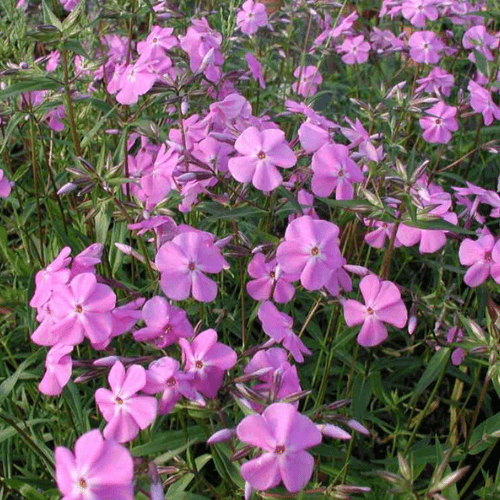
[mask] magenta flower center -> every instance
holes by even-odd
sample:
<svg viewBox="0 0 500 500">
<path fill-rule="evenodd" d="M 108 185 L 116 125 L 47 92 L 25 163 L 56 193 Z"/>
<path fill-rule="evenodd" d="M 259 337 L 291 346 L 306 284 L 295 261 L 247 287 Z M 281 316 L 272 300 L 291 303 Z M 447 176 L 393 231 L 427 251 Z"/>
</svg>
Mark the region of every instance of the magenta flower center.
<svg viewBox="0 0 500 500">
<path fill-rule="evenodd" d="M 492 255 L 490 251 L 486 251 L 484 256 L 484 260 L 490 262 L 492 261 Z"/>
<path fill-rule="evenodd" d="M 258 159 L 262 160 L 266 158 L 266 156 L 264 152 L 262 151 L 260 152 L 259 152 L 257 156 L 258 156 Z"/>
<path fill-rule="evenodd" d="M 272 270 L 269 274 L 269 276 L 271 279 L 275 279 L 275 272 L 273 271 Z"/>
<path fill-rule="evenodd" d="M 441 124 L 441 120 L 440 118 L 436 118 L 435 120 L 435 124 L 437 125 Z"/>
<path fill-rule="evenodd" d="M 199 360 L 195 362 L 195 366 L 198 370 L 199 369 L 203 368 L 203 362 Z"/>
<path fill-rule="evenodd" d="M 190 262 L 188 266 L 188 268 L 190 271 L 194 271 L 196 268 L 196 266 L 194 262 Z"/>
<path fill-rule="evenodd" d="M 369 306 L 366 310 L 366 312 L 368 315 L 372 315 L 374 314 L 374 310 L 370 307 Z"/>
<path fill-rule="evenodd" d="M 314 246 L 311 250 L 311 252 L 310 250 L 311 255 L 316 256 L 319 254 L 319 248 L 316 246 Z"/>
<path fill-rule="evenodd" d="M 155 36 L 155 39 L 154 37 L 152 41 L 155 45 L 158 41 L 158 40 Z"/>
<path fill-rule="evenodd" d="M 344 170 L 342 169 L 341 168 L 338 172 L 337 176 L 339 177 L 343 177 L 344 175 Z"/>
<path fill-rule="evenodd" d="M 83 308 L 79 303 L 77 306 L 76 304 L 75 311 L 79 314 L 83 312 Z"/>
<path fill-rule="evenodd" d="M 78 484 L 79 487 L 83 489 L 84 489 L 88 486 L 87 485 L 86 481 L 82 478 L 80 478 Z"/>
<path fill-rule="evenodd" d="M 172 326 L 168 324 L 167 324 L 164 329 L 164 333 L 167 335 L 172 332 Z"/>
<path fill-rule="evenodd" d="M 119 405 L 123 404 L 123 400 L 119 397 L 116 397 L 115 402 Z"/>
<path fill-rule="evenodd" d="M 275 453 L 279 455 L 283 454 L 285 451 L 285 446 L 281 445 L 277 445 L 275 449 Z"/>
<path fill-rule="evenodd" d="M 176 381 L 174 377 L 170 377 L 167 381 L 167 386 L 172 387 L 176 385 Z"/>
</svg>

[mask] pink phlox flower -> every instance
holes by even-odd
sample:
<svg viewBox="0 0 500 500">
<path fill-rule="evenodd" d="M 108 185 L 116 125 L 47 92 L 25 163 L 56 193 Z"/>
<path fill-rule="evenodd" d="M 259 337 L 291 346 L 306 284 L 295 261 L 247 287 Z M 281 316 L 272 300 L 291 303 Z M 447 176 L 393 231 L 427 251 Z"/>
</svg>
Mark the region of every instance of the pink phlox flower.
<svg viewBox="0 0 500 500">
<path fill-rule="evenodd" d="M 180 45 L 183 50 L 188 53 L 190 61 L 190 67 L 191 71 L 196 72 L 203 70 L 205 77 L 214 83 L 218 82 L 220 78 L 220 67 L 223 62 L 223 57 L 219 49 L 222 42 L 222 36 L 210 27 L 205 17 L 199 20 L 194 19 L 185 36 L 180 38 Z M 210 61 L 206 59 L 212 49 Z"/>
<path fill-rule="evenodd" d="M 470 92 L 470 103 L 474 111 L 482 113 L 485 125 L 488 126 L 493 122 L 493 117 L 499 120 L 500 118 L 500 108 L 495 104 L 489 91 L 472 80 L 471 79 L 468 85 L 468 89 Z"/>
<path fill-rule="evenodd" d="M 267 192 L 274 190 L 281 185 L 283 178 L 276 167 L 289 168 L 296 164 L 296 156 L 286 141 L 284 132 L 278 129 L 269 129 L 260 131 L 254 126 L 247 128 L 237 139 L 234 147 L 241 156 L 230 158 L 228 164 L 229 172 L 237 181 L 247 183 L 252 182 L 255 188 Z"/>
<path fill-rule="evenodd" d="M 133 64 L 129 64 L 121 76 L 118 87 L 119 91 L 116 97 L 117 100 L 120 104 L 127 105 L 135 104 L 138 100 L 139 96 L 143 95 L 149 91 L 157 80 L 157 75 L 151 71 L 150 62 L 146 57 L 142 56 Z"/>
<path fill-rule="evenodd" d="M 146 302 L 143 308 L 142 315 L 147 326 L 134 332 L 134 339 L 137 341 L 151 341 L 159 348 L 164 348 L 178 341 L 179 337 L 193 337 L 194 331 L 190 323 L 184 310 L 171 305 L 163 297 L 155 296 Z"/>
<path fill-rule="evenodd" d="M 381 8 L 379 13 L 379 17 L 381 18 L 387 15 L 392 19 L 401 14 L 402 8 L 402 0 L 383 0 Z"/>
<path fill-rule="evenodd" d="M 433 31 L 416 31 L 409 37 L 408 44 L 410 48 L 410 55 L 413 60 L 418 63 L 435 64 L 439 62 L 440 58 L 440 53 L 444 50 L 445 46 L 439 37 Z"/>
<path fill-rule="evenodd" d="M 434 67 L 430 72 L 428 76 L 417 80 L 418 86 L 415 91 L 417 93 L 424 91 L 430 94 L 436 94 L 439 98 L 441 95 L 450 96 L 452 87 L 454 86 L 454 76 L 439 67 Z"/>
<path fill-rule="evenodd" d="M 139 396 L 135 395 L 146 385 L 146 371 L 141 365 L 132 365 L 126 371 L 121 361 L 116 361 L 109 373 L 108 381 L 112 391 L 100 387 L 96 392 L 95 397 L 96 403 L 105 420 L 108 422 L 103 431 L 105 439 L 113 439 L 120 443 L 131 441 L 138 435 L 139 431 L 144 429 L 154 422 L 157 412 L 157 402 L 155 398 L 150 396 Z"/>
<path fill-rule="evenodd" d="M 314 208 L 314 196 L 305 189 L 302 189 L 297 192 L 297 201 L 302 209 L 302 214 L 298 212 L 290 214 L 288 220 L 289 223 L 299 217 L 303 215 L 309 215 L 313 219 L 319 219 L 318 215 Z"/>
<path fill-rule="evenodd" d="M 252 114 L 252 109 L 249 101 L 239 94 L 235 92 L 228 95 L 221 101 L 210 104 L 210 117 L 219 128 L 223 131 L 235 119 L 240 118 L 243 120 L 248 120 Z"/>
<path fill-rule="evenodd" d="M 402 14 L 404 18 L 410 21 L 412 25 L 420 28 L 424 28 L 427 20 L 436 21 L 439 15 L 436 5 L 436 0 L 404 0 L 402 4 Z"/>
<path fill-rule="evenodd" d="M 62 105 L 51 109 L 44 117 L 46 121 L 48 118 L 48 127 L 57 132 L 61 132 L 64 128 L 64 123 L 60 120 L 65 119 L 66 115 L 65 107 Z"/>
<path fill-rule="evenodd" d="M 419 207 L 418 214 L 425 218 L 433 220 L 440 218 L 451 224 L 457 225 L 458 221 L 458 217 L 454 212 L 450 212 L 451 204 L 451 198 L 450 194 L 445 192 L 438 186 L 432 184 L 428 187 L 421 187 L 416 193 L 412 193 L 414 201 Z M 434 253 L 443 247 L 446 242 L 447 230 L 429 229 L 421 229 L 417 227 L 413 227 L 403 223 L 399 225 L 396 237 L 404 246 L 413 246 L 420 241 L 419 250 L 422 253 Z"/>
<path fill-rule="evenodd" d="M 359 17 L 357 12 L 353 12 L 345 17 L 341 17 L 334 28 L 327 27 L 314 41 L 313 44 L 315 47 L 324 43 L 328 40 L 335 40 L 343 35 L 351 33 L 351 29 L 354 23 Z M 329 15 L 326 20 L 331 26 L 332 19 Z"/>
<path fill-rule="evenodd" d="M 61 3 L 63 7 L 66 11 L 72 11 L 78 4 L 80 0 L 60 0 Z"/>
<path fill-rule="evenodd" d="M 314 123 L 309 119 L 299 127 L 298 136 L 302 147 L 306 153 L 313 153 L 319 149 L 330 141 L 330 134 L 328 130 Z"/>
<path fill-rule="evenodd" d="M 357 301 L 348 298 L 343 304 L 344 316 L 347 326 L 363 325 L 357 337 L 357 342 L 364 347 L 372 347 L 380 344 L 389 336 L 384 323 L 388 323 L 402 329 L 406 323 L 408 314 L 400 293 L 395 284 L 389 281 L 382 281 L 375 275 L 368 275 L 361 280 L 359 286 L 365 302 L 364 305 Z"/>
<path fill-rule="evenodd" d="M 251 74 L 254 79 L 259 82 L 260 87 L 265 90 L 266 86 L 262 70 L 262 66 L 259 60 L 251 53 L 247 52 L 245 56 L 246 61 Z"/>
<path fill-rule="evenodd" d="M 448 106 L 442 101 L 440 101 L 425 112 L 429 115 L 419 119 L 419 123 L 424 131 L 422 136 L 426 142 L 433 143 L 447 144 L 450 141 L 452 136 L 451 132 L 454 132 L 458 130 L 458 124 L 455 118 L 457 112 L 457 108 L 452 106 Z"/>
<path fill-rule="evenodd" d="M 292 84 L 292 90 L 303 97 L 311 97 L 317 92 L 317 86 L 321 84 L 323 80 L 319 70 L 314 66 L 305 66 L 307 67 L 298 66 L 292 75 L 299 80 Z"/>
<path fill-rule="evenodd" d="M 32 340 L 39 345 L 53 345 L 58 342 L 67 345 L 75 345 L 81 343 L 86 335 L 93 345 L 101 344 L 109 339 L 112 329 L 112 318 L 111 311 L 115 308 L 116 297 L 110 287 L 97 283 L 96 276 L 90 273 L 82 273 L 74 277 L 68 285 L 60 284 L 55 286 L 50 301 L 50 308 L 55 318 L 54 324 L 51 328 L 51 338 L 47 339 L 41 338 L 36 330 L 32 336 Z"/>
<path fill-rule="evenodd" d="M 122 445 L 113 440 L 104 440 L 99 430 L 94 429 L 81 436 L 76 442 L 74 455 L 69 449 L 59 446 L 55 448 L 55 462 L 57 486 L 63 495 L 65 500 L 108 500 L 112 498 L 118 500 L 133 500 L 134 496 L 132 483 L 134 474 L 134 467 L 133 460 L 128 450 Z"/>
<path fill-rule="evenodd" d="M 294 405 L 286 403 L 273 403 L 261 415 L 257 414 L 245 417 L 236 428 L 237 437 L 243 442 L 261 449 L 263 453 L 259 456 L 241 465 L 241 475 L 252 487 L 258 490 L 267 490 L 276 486 L 282 481 L 286 489 L 291 492 L 298 492 L 308 483 L 312 475 L 314 464 L 314 458 L 304 450 L 320 444 L 322 437 L 321 433 L 309 418 L 299 413 Z"/>
<path fill-rule="evenodd" d="M 194 114 L 183 120 L 184 138 L 187 150 L 192 150 L 196 144 L 207 137 L 210 124 L 209 120 L 200 118 L 198 114 Z M 171 128 L 169 132 L 169 138 L 175 145 L 180 153 L 184 148 L 181 129 Z"/>
<path fill-rule="evenodd" d="M 145 219 L 139 222 L 127 225 L 127 228 L 131 230 L 138 230 L 138 235 L 141 235 L 148 231 L 152 230 L 155 234 L 155 238 L 149 239 L 148 242 L 152 242 L 155 241 L 157 246 L 157 250 L 166 242 L 171 240 L 179 233 L 175 222 L 170 216 L 153 216 L 153 217 Z"/>
<path fill-rule="evenodd" d="M 45 69 L 47 70 L 45 71 L 51 72 L 55 71 L 59 65 L 60 58 L 60 54 L 58 50 L 54 50 L 50 52 L 50 53 L 47 60 Z"/>
<path fill-rule="evenodd" d="M 369 42 L 365 41 L 363 34 L 355 37 L 346 37 L 342 44 L 337 47 L 337 52 L 345 54 L 341 58 L 345 64 L 360 64 L 364 63 L 368 60 L 370 48 Z"/>
<path fill-rule="evenodd" d="M 216 297 L 218 288 L 216 282 L 208 278 L 204 273 L 218 273 L 230 267 L 222 255 L 220 250 L 211 239 L 195 232 L 186 232 L 178 235 L 170 241 L 163 244 L 157 253 L 155 262 L 161 274 L 161 287 L 167 297 L 176 300 L 183 300 L 188 298 L 191 293 L 196 300 L 203 302 L 212 302 Z"/>
<path fill-rule="evenodd" d="M 462 340 L 463 334 L 463 328 L 458 328 L 454 326 L 450 329 L 448 331 L 446 338 L 446 342 L 450 344 L 454 343 L 458 343 Z M 457 366 L 461 364 L 465 358 L 465 350 L 460 347 L 456 347 L 453 351 L 451 355 L 451 360 L 453 365 Z"/>
<path fill-rule="evenodd" d="M 371 141 L 375 139 L 379 138 L 379 134 L 374 134 L 370 136 L 357 117 L 355 123 L 347 117 L 344 118 L 350 126 L 350 128 L 345 127 L 341 127 L 341 133 L 350 141 L 349 150 L 357 146 L 359 147 L 359 154 L 368 160 L 377 162 L 381 160 L 381 155 Z"/>
<path fill-rule="evenodd" d="M 401 39 L 402 35 L 397 37 L 392 31 L 388 30 L 381 30 L 374 26 L 370 34 L 370 38 L 371 48 L 378 53 L 402 51 L 405 47 L 405 42 Z"/>
<path fill-rule="evenodd" d="M 78 274 L 89 272 L 94 274 L 96 273 L 95 266 L 102 262 L 103 244 L 101 243 L 95 243 L 90 245 L 74 258 L 71 265 L 71 274 L 70 279 L 71 279 Z"/>
<path fill-rule="evenodd" d="M 462 241 L 459 251 L 459 258 L 462 265 L 470 266 L 465 275 L 464 282 L 471 287 L 476 287 L 485 282 L 490 274 L 494 280 L 500 284 L 500 240 L 496 242 L 492 235 L 487 234 L 474 241 L 468 238 Z"/>
<path fill-rule="evenodd" d="M 457 201 L 461 204 L 466 206 L 465 213 L 469 213 L 469 217 L 474 217 L 480 224 L 484 224 L 485 220 L 477 211 L 478 207 L 480 203 L 488 204 L 496 210 L 500 210 L 500 197 L 497 192 L 479 187 L 467 181 L 467 188 L 453 187 L 456 192 Z M 475 196 L 472 202 L 465 196 Z M 492 212 L 489 217 L 495 217 Z"/>
<path fill-rule="evenodd" d="M 339 268 L 342 264 L 342 258 L 338 244 L 339 228 L 334 224 L 326 221 L 313 219 L 306 214 L 289 223 L 285 233 L 285 240 L 277 247 L 277 262 L 285 272 L 292 274 L 300 274 L 301 285 L 308 290 L 317 290 L 324 286 L 332 271 Z"/>
<path fill-rule="evenodd" d="M 288 362 L 288 355 L 286 351 L 277 347 L 272 348 L 263 350 L 257 352 L 246 366 L 244 370 L 245 374 L 250 375 L 254 373 L 259 373 L 258 378 L 262 382 L 252 387 L 252 389 L 261 394 L 266 401 L 272 394 L 275 398 L 274 402 L 279 401 L 292 394 L 302 391 L 296 367 L 292 365 Z M 260 413 L 264 408 L 260 405 L 252 401 L 248 401 L 249 406 Z M 294 403 L 294 406 L 298 407 L 298 401 Z"/>
<path fill-rule="evenodd" d="M 482 25 L 470 27 L 463 36 L 462 43 L 463 47 L 467 49 L 472 49 L 482 54 L 488 61 L 492 61 L 495 59 L 490 49 L 497 49 L 499 45 L 499 39 L 496 37 L 488 33 L 486 26 Z M 473 62 L 475 62 L 475 56 L 473 52 L 467 57 Z"/>
<path fill-rule="evenodd" d="M 384 221 L 368 220 L 364 220 L 365 224 L 369 227 L 376 227 L 376 229 L 366 234 L 364 238 L 365 242 L 369 245 L 374 248 L 380 249 L 384 246 L 386 239 L 389 241 L 391 240 L 393 233 L 395 229 L 395 225 L 396 224 Z M 396 248 L 401 246 L 401 242 L 396 237 L 394 245 L 395 249 Z"/>
<path fill-rule="evenodd" d="M 145 298 L 140 297 L 129 302 L 121 306 L 115 308 L 112 312 L 112 330 L 111 337 L 119 336 L 131 330 L 139 320 L 143 319 L 142 312 L 142 307 L 145 301 Z"/>
<path fill-rule="evenodd" d="M 332 296 L 339 296 L 342 291 L 347 292 L 352 291 L 352 281 L 345 268 L 343 267 L 348 262 L 343 258 L 343 266 L 341 267 L 331 272 L 330 276 L 325 284 L 325 287 Z"/>
<path fill-rule="evenodd" d="M 234 150 L 234 148 L 228 144 L 218 141 L 213 136 L 209 136 L 197 143 L 192 153 L 195 158 L 210 166 L 212 170 L 211 171 L 205 170 L 205 173 L 228 172 L 228 164 L 229 156 Z M 202 183 L 206 184 L 206 180 Z"/>
<path fill-rule="evenodd" d="M 152 28 L 146 40 L 138 43 L 137 46 L 137 50 L 139 54 L 150 59 L 154 59 L 159 56 L 165 56 L 167 51 L 178 45 L 178 40 L 173 34 L 173 28 L 163 28 L 155 24 Z"/>
<path fill-rule="evenodd" d="M 0 170 L 0 198 L 7 198 L 10 194 L 12 187 L 13 183 L 6 178 L 4 172 L 1 168 Z"/>
<path fill-rule="evenodd" d="M 59 285 L 66 284 L 70 278 L 70 270 L 67 268 L 71 260 L 69 256 L 71 252 L 70 247 L 64 247 L 52 263 L 48 265 L 45 269 L 38 272 L 35 277 L 35 283 L 36 285 L 35 292 L 29 303 L 30 306 L 34 308 L 38 308 L 44 305 L 50 298 L 55 287 Z"/>
<path fill-rule="evenodd" d="M 311 190 L 317 196 L 328 197 L 335 190 L 335 199 L 346 200 L 353 199 L 354 194 L 353 183 L 361 182 L 364 178 L 363 173 L 353 160 L 349 158 L 349 149 L 343 145 L 332 143 L 323 146 L 313 154 L 311 165 L 313 176 L 311 182 Z"/>
<path fill-rule="evenodd" d="M 279 311 L 273 303 L 269 301 L 265 301 L 261 305 L 258 312 L 258 316 L 261 322 L 264 332 L 275 342 L 282 342 L 283 346 L 291 353 L 295 361 L 301 363 L 305 360 L 302 354 L 309 355 L 313 354 L 304 344 L 298 336 L 292 331 L 293 319 L 288 315 Z"/>
<path fill-rule="evenodd" d="M 225 371 L 230 369 L 236 364 L 237 358 L 236 352 L 228 346 L 221 343 L 217 342 L 218 338 L 216 331 L 212 329 L 208 329 L 198 334 L 191 343 L 183 338 L 179 339 L 179 343 L 182 349 L 182 357 L 185 370 L 189 373 L 194 373 L 195 377 L 194 382 L 194 388 L 203 395 L 209 398 L 215 398 L 221 386 L 224 377 Z"/>
<path fill-rule="evenodd" d="M 276 302 L 281 303 L 289 302 L 293 297 L 295 293 L 295 288 L 291 283 L 299 279 L 300 275 L 284 273 L 275 259 L 266 262 L 265 255 L 259 252 L 255 254 L 248 266 L 248 275 L 255 279 L 248 282 L 246 286 L 247 291 L 254 300 L 267 300 L 271 298 L 271 295 Z"/>
<path fill-rule="evenodd" d="M 253 0 L 246 0 L 243 4 L 241 10 L 238 11 L 236 19 L 237 26 L 245 35 L 252 35 L 256 33 L 260 27 L 267 26 L 268 22 L 266 7 L 263 3 L 256 2 Z"/>
<path fill-rule="evenodd" d="M 186 373 L 181 370 L 178 361 L 169 357 L 163 357 L 152 362 L 146 372 L 146 384 L 141 391 L 150 394 L 155 394 L 162 392 L 160 400 L 160 414 L 164 415 L 170 413 L 173 409 L 175 405 L 182 396 L 202 406 L 206 403 L 203 398 L 194 388 L 193 383 L 195 377 L 195 373 Z"/>
<path fill-rule="evenodd" d="M 46 371 L 41 381 L 38 386 L 39 391 L 46 395 L 53 396 L 60 395 L 65 385 L 67 384 L 71 377 L 72 369 L 72 361 L 70 355 L 74 347 L 61 344 L 56 344 L 48 351 L 45 363 Z"/>
</svg>

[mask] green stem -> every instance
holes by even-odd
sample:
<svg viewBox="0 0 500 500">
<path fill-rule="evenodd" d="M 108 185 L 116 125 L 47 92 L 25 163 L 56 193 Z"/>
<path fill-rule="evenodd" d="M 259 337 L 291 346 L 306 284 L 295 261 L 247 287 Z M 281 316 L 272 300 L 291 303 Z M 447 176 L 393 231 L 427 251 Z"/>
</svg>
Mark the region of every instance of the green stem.
<svg viewBox="0 0 500 500">
<path fill-rule="evenodd" d="M 82 152 L 80 143 L 77 132 L 75 120 L 74 109 L 72 103 L 70 85 L 69 80 L 69 76 L 67 55 L 67 51 L 63 49 L 59 52 L 61 52 L 61 59 L 63 68 L 64 76 L 64 84 L 66 100 L 66 107 L 67 113 L 69 120 L 71 133 L 77 156 L 82 156 Z"/>
</svg>

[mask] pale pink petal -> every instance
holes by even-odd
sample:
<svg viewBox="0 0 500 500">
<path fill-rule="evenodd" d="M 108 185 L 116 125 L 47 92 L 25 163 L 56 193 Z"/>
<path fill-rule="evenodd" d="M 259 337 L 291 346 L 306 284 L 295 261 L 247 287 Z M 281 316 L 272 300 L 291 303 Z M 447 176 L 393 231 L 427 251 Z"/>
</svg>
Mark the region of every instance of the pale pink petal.
<svg viewBox="0 0 500 500">
<path fill-rule="evenodd" d="M 258 490 L 266 490 L 274 487 L 278 485 L 281 478 L 278 466 L 277 454 L 272 453 L 265 453 L 259 457 L 249 461 L 242 465 L 240 471 L 243 478 L 254 488 Z"/>
<path fill-rule="evenodd" d="M 359 287 L 367 307 L 372 307 L 380 292 L 381 282 L 379 278 L 375 274 L 371 274 L 364 277 L 360 282 Z"/>
<path fill-rule="evenodd" d="M 59 446 L 55 448 L 56 479 L 57 485 L 60 491 L 65 495 L 69 495 L 73 488 L 74 483 L 73 474 L 76 469 L 75 457 L 71 451 L 64 447 Z"/>
<path fill-rule="evenodd" d="M 104 388 L 98 388 L 95 393 L 95 397 L 96 403 L 105 420 L 108 421 L 114 416 L 116 404 L 114 394 L 110 391 Z"/>
<path fill-rule="evenodd" d="M 125 447 L 113 441 L 104 441 L 102 447 L 102 451 L 97 462 L 94 465 L 91 477 L 101 484 L 114 485 L 126 485 L 131 488 L 133 476 L 133 463 L 131 455 Z M 126 496 L 123 500 L 132 499 L 132 496 Z"/>
<path fill-rule="evenodd" d="M 216 298 L 218 289 L 217 283 L 203 274 L 202 272 L 198 271 L 194 271 L 191 276 L 192 282 L 192 291 L 193 297 L 197 300 L 201 302 L 212 302 Z"/>
<path fill-rule="evenodd" d="M 293 274 L 300 274 L 307 262 L 310 256 L 310 252 L 308 252 L 304 245 L 295 241 L 284 241 L 278 246 L 277 253 L 277 259 L 280 266 L 285 272 Z"/>
<path fill-rule="evenodd" d="M 291 492 L 296 492 L 302 489 L 309 481 L 312 475 L 314 463 L 314 459 L 312 455 L 302 450 L 292 453 L 284 453 L 279 459 L 279 468 L 283 482 L 287 490 Z"/>
<path fill-rule="evenodd" d="M 470 239 L 466 239 L 462 241 L 459 250 L 459 259 L 461 264 L 466 266 L 470 266 L 474 264 L 480 260 L 484 258 L 484 248 L 480 245 L 478 241 L 474 241 Z"/>
<path fill-rule="evenodd" d="M 386 328 L 382 322 L 378 320 L 372 315 L 368 315 L 357 337 L 357 341 L 361 346 L 366 347 L 372 347 L 377 345 L 383 342 L 388 336 Z"/>
<path fill-rule="evenodd" d="M 360 324 L 364 322 L 367 314 L 366 311 L 366 306 L 357 301 L 349 299 L 343 303 L 344 317 L 347 325 L 351 327 Z"/>
<path fill-rule="evenodd" d="M 104 428 L 103 433 L 104 437 L 109 440 L 114 440 L 120 443 L 127 442 L 134 439 L 138 434 L 140 429 L 135 420 L 128 415 L 125 411 L 118 411 Z"/>
<path fill-rule="evenodd" d="M 191 287 L 191 273 L 187 270 L 181 270 L 177 271 L 162 272 L 160 283 L 163 291 L 168 298 L 176 300 L 183 300 L 189 298 Z"/>
<path fill-rule="evenodd" d="M 126 410 L 128 414 L 132 417 L 140 428 L 140 429 L 144 429 L 150 425 L 155 420 L 158 406 L 156 398 L 145 396 L 135 396 L 128 402 Z"/>
<path fill-rule="evenodd" d="M 266 420 L 260 415 L 256 414 L 245 417 L 236 428 L 236 433 L 239 440 L 245 443 L 262 449 L 268 451 L 274 451 L 276 444 L 276 440 L 271 431 Z"/>
<path fill-rule="evenodd" d="M 249 156 L 253 154 L 258 153 L 262 150 L 262 143 L 261 132 L 257 128 L 252 126 L 247 128 L 237 139 L 234 146 L 237 151 L 242 155 Z"/>
<path fill-rule="evenodd" d="M 117 395 L 119 394 L 123 386 L 125 379 L 125 369 L 121 361 L 116 361 L 110 371 L 108 377 L 108 382 L 114 394 Z"/>
<path fill-rule="evenodd" d="M 257 158 L 245 157 L 237 157 L 229 159 L 228 164 L 228 169 L 231 174 L 237 181 L 245 183 L 251 183 L 257 164 L 259 160 Z"/>
<path fill-rule="evenodd" d="M 79 471 L 83 468 L 87 470 L 91 470 L 99 460 L 103 452 L 105 443 L 99 430 L 95 429 L 82 435 L 76 442 L 75 447 L 76 464 Z"/>
<path fill-rule="evenodd" d="M 408 316 L 407 315 L 407 310 L 402 300 L 399 301 L 381 309 L 377 309 L 376 314 L 377 319 L 384 322 L 388 323 L 399 328 L 403 328 L 406 324 Z"/>
<path fill-rule="evenodd" d="M 135 394 L 145 386 L 146 380 L 146 372 L 143 366 L 137 365 L 132 365 L 127 369 L 125 378 L 123 382 L 119 393 L 122 398 L 126 399 Z"/>
<path fill-rule="evenodd" d="M 477 262 L 470 267 L 466 273 L 464 277 L 464 281 L 468 286 L 472 287 L 476 287 L 485 282 L 489 275 L 490 269 L 490 265 L 483 260 Z"/>
</svg>

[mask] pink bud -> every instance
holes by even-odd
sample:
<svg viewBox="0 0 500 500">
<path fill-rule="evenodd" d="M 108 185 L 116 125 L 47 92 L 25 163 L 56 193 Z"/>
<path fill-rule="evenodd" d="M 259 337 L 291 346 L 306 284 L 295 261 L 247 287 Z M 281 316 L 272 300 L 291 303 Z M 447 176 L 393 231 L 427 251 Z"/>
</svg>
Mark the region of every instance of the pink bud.
<svg viewBox="0 0 500 500">
<path fill-rule="evenodd" d="M 231 439 L 235 433 L 235 429 L 223 429 L 221 430 L 216 432 L 207 440 L 207 444 L 211 445 L 213 444 L 227 441 Z"/>
<path fill-rule="evenodd" d="M 320 424 L 322 425 L 317 425 L 317 427 L 323 435 L 336 439 L 341 439 L 345 440 L 347 439 L 351 439 L 351 435 L 339 427 L 335 425 L 331 424 Z"/>
<path fill-rule="evenodd" d="M 120 360 L 120 356 L 106 356 L 108 357 L 101 358 L 94 361 L 93 364 L 95 366 L 113 366 L 115 362 Z"/>
<path fill-rule="evenodd" d="M 417 319 L 415 316 L 411 316 L 409 319 L 408 324 L 408 334 L 411 335 L 414 333 L 417 323 Z"/>
<path fill-rule="evenodd" d="M 365 427 L 357 421 L 353 419 L 352 419 L 347 422 L 348 426 L 352 429 L 365 435 L 370 435 L 370 431 Z"/>
</svg>

